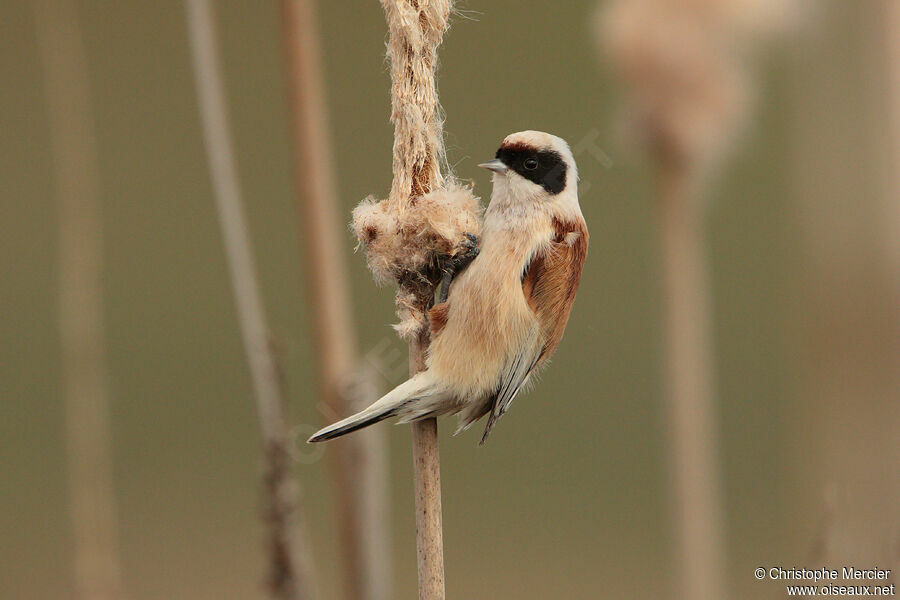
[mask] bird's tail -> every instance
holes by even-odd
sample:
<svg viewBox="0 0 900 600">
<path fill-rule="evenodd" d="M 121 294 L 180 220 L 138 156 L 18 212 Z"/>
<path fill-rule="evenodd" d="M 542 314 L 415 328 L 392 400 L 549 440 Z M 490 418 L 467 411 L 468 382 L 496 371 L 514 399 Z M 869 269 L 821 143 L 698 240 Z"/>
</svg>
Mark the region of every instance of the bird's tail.
<svg viewBox="0 0 900 600">
<path fill-rule="evenodd" d="M 322 429 L 309 438 L 308 443 L 319 442 L 329 440 L 363 428 L 391 417 L 399 415 L 403 409 L 413 401 L 433 395 L 436 387 L 430 373 L 424 372 L 413 377 L 397 387 L 365 409 L 353 415 Z"/>
</svg>

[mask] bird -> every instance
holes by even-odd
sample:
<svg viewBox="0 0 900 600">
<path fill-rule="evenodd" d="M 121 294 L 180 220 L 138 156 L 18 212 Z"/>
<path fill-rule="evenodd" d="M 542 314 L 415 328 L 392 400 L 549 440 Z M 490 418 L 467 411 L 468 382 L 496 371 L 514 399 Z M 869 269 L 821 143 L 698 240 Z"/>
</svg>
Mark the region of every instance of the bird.
<svg viewBox="0 0 900 600">
<path fill-rule="evenodd" d="M 428 311 L 431 340 L 424 369 L 360 412 L 320 430 L 309 439 L 311 443 L 332 439 L 395 416 L 400 424 L 448 414 L 459 415 L 457 434 L 487 415 L 487 422 L 479 444 L 484 444 L 499 419 L 508 411 L 512 402 L 546 364 L 559 345 L 569 319 L 588 250 L 589 234 L 578 200 L 578 172 L 569 144 L 559 137 L 539 131 L 523 131 L 506 136 L 493 159 L 477 166 L 491 170 L 493 187 L 476 254 L 469 264 L 454 275 L 447 294 Z"/>
</svg>

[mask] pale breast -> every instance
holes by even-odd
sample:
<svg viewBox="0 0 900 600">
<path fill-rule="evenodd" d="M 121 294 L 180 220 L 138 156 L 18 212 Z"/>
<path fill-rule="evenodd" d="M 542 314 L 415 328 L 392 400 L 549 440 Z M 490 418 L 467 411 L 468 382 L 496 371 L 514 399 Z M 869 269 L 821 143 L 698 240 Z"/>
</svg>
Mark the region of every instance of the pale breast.
<svg viewBox="0 0 900 600">
<path fill-rule="evenodd" d="M 494 391 L 501 371 L 511 356 L 516 354 L 525 340 L 534 339 L 534 332 L 539 325 L 522 292 L 522 276 L 524 268 L 532 254 L 543 246 L 551 236 L 551 228 L 548 222 L 545 228 L 541 223 L 516 231 L 486 229 L 483 236 L 481 254 L 455 281 L 450 291 L 444 323 L 432 341 L 427 367 L 438 377 L 450 381 L 468 395 L 488 394 Z"/>
</svg>

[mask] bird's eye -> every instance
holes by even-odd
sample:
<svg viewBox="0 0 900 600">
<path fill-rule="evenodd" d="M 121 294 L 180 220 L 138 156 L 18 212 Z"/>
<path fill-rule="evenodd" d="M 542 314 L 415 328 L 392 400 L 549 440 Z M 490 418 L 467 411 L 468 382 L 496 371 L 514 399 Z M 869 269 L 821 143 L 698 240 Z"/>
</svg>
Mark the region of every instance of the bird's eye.
<svg viewBox="0 0 900 600">
<path fill-rule="evenodd" d="M 524 161 L 523 165 L 526 170 L 533 170 L 537 169 L 538 165 L 537 159 L 533 158 L 529 158 Z"/>
</svg>

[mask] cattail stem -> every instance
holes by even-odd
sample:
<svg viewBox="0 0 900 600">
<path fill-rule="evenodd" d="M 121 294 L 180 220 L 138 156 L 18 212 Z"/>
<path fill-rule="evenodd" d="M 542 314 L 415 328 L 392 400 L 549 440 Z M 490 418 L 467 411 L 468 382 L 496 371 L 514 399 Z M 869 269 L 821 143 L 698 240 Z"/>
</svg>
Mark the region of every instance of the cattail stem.
<svg viewBox="0 0 900 600">
<path fill-rule="evenodd" d="M 437 419 L 431 418 L 414 423 L 412 427 L 414 483 L 417 541 L 417 560 L 419 595 L 419 600 L 442 600 L 445 596 L 440 466 Z M 425 354 L 427 346 L 425 339 L 419 338 L 410 344 L 410 375 L 425 370 Z"/>
<path fill-rule="evenodd" d="M 642 2 L 622 0 L 603 10 L 601 36 L 627 86 L 640 133 L 657 172 L 657 198 L 662 299 L 662 347 L 664 394 L 668 427 L 674 552 L 679 583 L 675 596 L 684 600 L 720 600 L 729 596 L 724 584 L 725 560 L 722 495 L 718 464 L 718 445 L 712 345 L 712 301 L 705 260 L 704 217 L 704 185 L 742 120 L 745 111 L 744 50 L 753 28 L 727 1 L 684 3 L 677 0 Z"/>
<path fill-rule="evenodd" d="M 417 558 L 419 593 L 420 600 L 444 599 L 445 590 L 443 552 L 440 466 L 437 421 L 434 417 L 414 424 L 412 431 L 413 441 L 413 449 L 417 543 Z"/>
<path fill-rule="evenodd" d="M 213 10 L 210 0 L 186 0 L 188 29 L 203 132 L 218 215 L 246 358 L 249 367 L 263 442 L 264 478 L 263 491 L 265 520 L 268 530 L 268 569 L 266 588 L 270 599 L 297 600 L 311 597 L 311 573 L 309 549 L 297 527 L 299 516 L 296 486 L 291 477 L 284 398 L 278 375 L 279 370 L 271 345 L 235 167 L 234 147 L 229 131 L 226 100 L 216 37 Z"/>
<path fill-rule="evenodd" d="M 805 380 L 803 420 L 811 432 L 810 444 L 816 451 L 817 469 L 810 469 L 807 455 L 797 469 L 806 477 L 812 473 L 820 487 L 812 496 L 813 504 L 825 495 L 827 522 L 816 551 L 819 564 L 887 564 L 888 568 L 900 566 L 900 446 L 897 434 L 900 424 L 900 290 L 898 286 L 897 223 L 895 215 L 900 215 L 900 190 L 882 179 L 896 176 L 900 145 L 891 146 L 890 125 L 898 116 L 900 96 L 883 95 L 885 82 L 900 61 L 895 28 L 900 26 L 900 12 L 895 2 L 832 4 L 822 21 L 828 32 L 817 45 L 796 56 L 791 79 L 796 177 L 794 198 L 803 256 L 798 317 L 805 340 L 801 364 Z M 828 59 L 835 51 L 861 57 L 867 70 L 887 69 L 882 78 L 865 79 Z M 835 107 L 847 99 L 860 108 L 857 119 L 837 126 L 834 122 Z M 843 149 L 852 144 L 863 161 L 847 164 Z M 881 39 L 872 36 L 871 31 L 882 31 Z"/>
<path fill-rule="evenodd" d="M 681 595 L 684 600 L 719 600 L 724 598 L 721 493 L 716 461 L 717 451 L 712 389 L 710 303 L 704 251 L 702 203 L 695 193 L 693 173 L 683 160 L 660 153 L 658 180 L 659 226 L 663 297 L 664 370 L 670 438 L 671 479 Z"/>
<path fill-rule="evenodd" d="M 87 58 L 74 4 L 69 0 L 37 0 L 32 3 L 45 85 L 54 169 L 54 181 L 59 204 L 59 320 L 62 363 L 64 422 L 70 514 L 74 545 L 75 597 L 84 600 L 114 600 L 122 597 L 122 581 L 118 553 L 117 514 L 113 476 L 109 407 L 108 371 L 104 333 L 102 276 L 102 225 L 97 151 L 90 95 Z"/>
<path fill-rule="evenodd" d="M 890 267 L 895 275 L 894 280 L 895 289 L 900 295 L 900 168 L 896 168 L 900 161 L 900 3 L 889 0 L 881 0 L 881 13 L 877 18 L 882 24 L 882 48 L 887 94 L 887 141 L 885 154 L 889 163 L 883 168 L 888 177 L 884 199 L 884 217 L 883 222 L 886 229 L 884 237 L 889 255 Z"/>
<path fill-rule="evenodd" d="M 336 190 L 319 44 L 315 0 L 281 0 L 283 40 L 287 72 L 295 160 L 294 169 L 302 236 L 305 243 L 319 379 L 319 396 L 332 414 L 340 415 L 359 410 L 378 399 L 376 394 L 348 394 L 348 387 L 353 376 L 360 376 L 356 344 L 353 336 L 349 287 L 339 245 L 341 228 L 337 214 L 338 195 Z M 383 429 L 370 428 L 331 443 L 337 495 L 337 518 L 344 568 L 345 595 L 350 600 L 387 600 L 391 597 L 387 489 L 383 481 L 388 473 Z M 375 391 L 374 385 L 355 385 L 356 392 Z"/>
<path fill-rule="evenodd" d="M 393 183 L 388 201 L 393 211 L 400 213 L 412 199 L 441 187 L 444 182 L 440 167 L 445 163 L 442 127 L 436 84 L 437 50 L 447 26 L 452 4 L 451 0 L 382 0 L 390 33 L 388 52 L 391 63 L 392 121 L 395 127 L 393 153 Z M 417 543 L 417 556 L 419 600 L 442 600 L 445 596 L 439 450 L 436 419 L 430 418 L 412 424 Z M 426 353 L 430 339 L 426 329 L 410 342 L 410 375 L 424 370 Z M 419 285 L 412 291 L 420 305 L 427 305 L 435 288 Z"/>
</svg>

